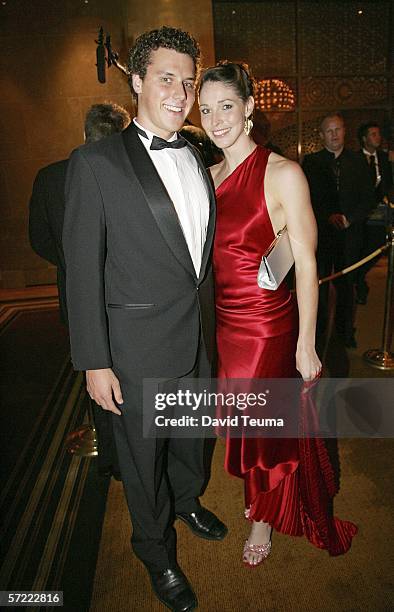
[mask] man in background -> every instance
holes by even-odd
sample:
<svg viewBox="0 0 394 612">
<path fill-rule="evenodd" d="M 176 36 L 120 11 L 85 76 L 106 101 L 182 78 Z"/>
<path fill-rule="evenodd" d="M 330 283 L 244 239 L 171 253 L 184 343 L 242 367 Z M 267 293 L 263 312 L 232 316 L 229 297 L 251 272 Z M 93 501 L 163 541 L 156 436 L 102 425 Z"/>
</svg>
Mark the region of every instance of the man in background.
<svg viewBox="0 0 394 612">
<path fill-rule="evenodd" d="M 57 267 L 57 280 L 61 318 L 64 324 L 68 323 L 66 296 L 66 270 L 62 242 L 63 223 L 65 208 L 65 198 L 64 194 L 66 173 L 68 166 L 68 160 L 61 160 L 42 168 L 38 173 L 34 182 L 32 195 L 30 201 L 29 230 L 30 242 L 33 249 L 37 254 Z M 130 122 L 130 117 L 127 111 L 122 107 L 112 103 L 94 104 L 86 114 L 84 129 L 86 143 L 98 141 L 116 132 L 120 132 L 127 127 Z M 112 429 L 112 421 L 109 415 L 93 402 L 93 415 L 96 429 L 98 446 L 98 471 L 101 476 L 113 475 L 116 479 L 120 479 L 120 475 Z"/>
<path fill-rule="evenodd" d="M 363 224 L 363 233 L 362 256 L 366 256 L 384 244 L 386 236 L 387 210 L 384 200 L 388 197 L 393 185 L 393 180 L 390 162 L 387 153 L 381 149 L 382 138 L 379 125 L 373 121 L 359 125 L 358 136 L 360 147 L 358 154 L 365 168 L 365 172 L 370 176 L 375 195 L 374 205 L 372 210 Z M 357 274 L 356 293 L 356 300 L 358 304 L 366 304 L 369 288 L 365 279 L 366 274 L 373 266 L 379 258 L 374 258 L 359 269 Z"/>
<path fill-rule="evenodd" d="M 321 120 L 320 131 L 323 147 L 320 151 L 305 156 L 303 166 L 310 187 L 312 203 L 318 226 L 318 241 L 317 258 L 319 278 L 330 274 L 333 267 L 336 272 L 356 262 L 361 257 L 362 235 L 362 225 L 375 201 L 371 182 L 359 157 L 353 152 L 345 147 L 345 124 L 341 114 L 335 112 L 327 115 Z M 336 292 L 336 326 L 338 334 L 342 337 L 346 347 L 353 348 L 357 347 L 354 332 L 354 312 L 355 304 L 354 293 L 355 273 L 350 273 L 338 278 L 335 282 Z M 327 322 L 328 287 L 326 283 L 321 289 L 320 294 L 318 318 L 318 334 L 322 334 L 325 330 Z"/>
</svg>

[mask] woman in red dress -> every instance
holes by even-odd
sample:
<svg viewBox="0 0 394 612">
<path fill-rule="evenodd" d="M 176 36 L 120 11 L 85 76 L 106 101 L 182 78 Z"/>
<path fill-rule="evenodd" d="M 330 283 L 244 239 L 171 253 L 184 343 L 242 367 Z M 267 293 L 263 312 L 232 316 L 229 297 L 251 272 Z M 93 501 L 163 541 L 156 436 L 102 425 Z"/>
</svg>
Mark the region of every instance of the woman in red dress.
<svg viewBox="0 0 394 612">
<path fill-rule="evenodd" d="M 257 145 L 249 135 L 254 102 L 254 84 L 246 65 L 224 62 L 203 72 L 200 88 L 200 108 L 202 125 L 210 138 L 223 151 L 224 160 L 211 168 L 217 196 L 217 220 L 214 253 L 219 378 L 292 378 L 301 375 L 305 381 L 316 379 L 321 373 L 321 364 L 315 350 L 315 335 L 318 289 L 315 254 L 316 244 L 316 225 L 311 206 L 307 182 L 299 165 Z M 306 535 L 313 544 L 335 555 L 346 552 L 357 529 L 353 524 L 333 517 L 329 509 L 331 497 L 336 493 L 333 474 L 322 440 L 229 438 L 226 444 L 225 468 L 230 474 L 243 478 L 245 487 L 245 515 L 251 522 L 251 532 L 244 546 L 243 561 L 248 566 L 257 566 L 270 554 L 272 529 L 291 535 Z M 271 243 L 278 230 L 287 225 L 295 263 L 297 304 L 284 282 L 276 291 L 262 289 L 257 286 L 257 275 L 262 254 Z"/>
</svg>

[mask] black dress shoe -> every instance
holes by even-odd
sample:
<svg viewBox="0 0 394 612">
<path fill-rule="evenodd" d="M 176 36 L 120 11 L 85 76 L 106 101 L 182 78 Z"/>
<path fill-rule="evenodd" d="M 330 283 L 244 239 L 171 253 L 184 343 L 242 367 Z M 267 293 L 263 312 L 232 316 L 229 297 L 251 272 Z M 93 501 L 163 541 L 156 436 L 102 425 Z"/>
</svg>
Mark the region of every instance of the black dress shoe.
<svg viewBox="0 0 394 612">
<path fill-rule="evenodd" d="M 202 507 L 200 507 L 196 512 L 190 513 L 176 513 L 177 518 L 178 518 L 187 524 L 194 534 L 205 539 L 212 540 L 222 540 L 226 535 L 228 531 L 227 527 L 210 511 Z"/>
<path fill-rule="evenodd" d="M 188 612 L 197 608 L 198 604 L 196 596 L 191 587 L 186 577 L 179 567 L 165 569 L 159 572 L 155 572 L 149 571 L 151 581 L 153 590 L 158 599 L 167 607 L 174 612 Z"/>
</svg>

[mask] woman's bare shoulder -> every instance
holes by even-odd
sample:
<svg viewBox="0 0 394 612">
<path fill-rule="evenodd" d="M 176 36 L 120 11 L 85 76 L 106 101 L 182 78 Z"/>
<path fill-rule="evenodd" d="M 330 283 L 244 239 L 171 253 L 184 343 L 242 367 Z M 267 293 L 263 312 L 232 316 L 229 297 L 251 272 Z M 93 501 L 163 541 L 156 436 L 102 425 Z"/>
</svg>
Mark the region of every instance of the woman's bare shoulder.
<svg viewBox="0 0 394 612">
<path fill-rule="evenodd" d="M 271 152 L 268 159 L 268 166 L 270 166 L 277 171 L 282 169 L 287 170 L 294 168 L 300 168 L 298 162 L 289 159 L 285 157 L 274 152 Z"/>
<path fill-rule="evenodd" d="M 276 153 L 272 152 L 269 157 L 268 160 L 267 170 L 272 178 L 278 180 L 284 180 L 294 178 L 296 181 L 298 177 L 304 175 L 300 165 L 296 161 L 290 160 Z"/>
</svg>

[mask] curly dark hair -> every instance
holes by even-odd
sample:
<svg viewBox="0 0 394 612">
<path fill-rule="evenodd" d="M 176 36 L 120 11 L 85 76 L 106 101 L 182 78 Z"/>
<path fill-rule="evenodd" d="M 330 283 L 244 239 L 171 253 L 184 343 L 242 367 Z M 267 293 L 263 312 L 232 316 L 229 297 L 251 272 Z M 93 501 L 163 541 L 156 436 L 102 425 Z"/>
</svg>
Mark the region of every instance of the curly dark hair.
<svg viewBox="0 0 394 612">
<path fill-rule="evenodd" d="M 198 43 L 189 33 L 177 28 L 162 26 L 161 28 L 144 33 L 137 38 L 134 45 L 130 50 L 128 59 L 129 85 L 134 96 L 132 84 L 132 74 L 138 74 L 143 79 L 146 75 L 148 66 L 150 63 L 152 51 L 159 49 L 161 47 L 174 50 L 180 53 L 189 55 L 193 60 L 196 73 L 196 80 L 198 79 L 201 68 L 201 51 Z"/>
</svg>

